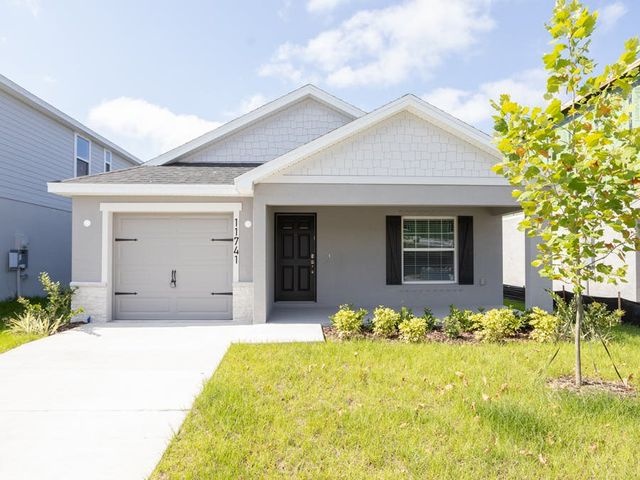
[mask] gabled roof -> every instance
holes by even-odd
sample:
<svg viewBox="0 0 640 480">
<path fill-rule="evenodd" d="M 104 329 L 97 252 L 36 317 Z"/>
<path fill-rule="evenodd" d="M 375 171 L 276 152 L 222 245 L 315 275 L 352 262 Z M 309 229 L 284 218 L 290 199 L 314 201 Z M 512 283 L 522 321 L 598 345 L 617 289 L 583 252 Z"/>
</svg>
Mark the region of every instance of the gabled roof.
<svg viewBox="0 0 640 480">
<path fill-rule="evenodd" d="M 38 97 L 4 76 L 0 74 L 0 90 L 16 98 L 29 106 L 73 130 L 90 137 L 94 140 L 130 162 L 136 164 L 142 164 L 141 160 L 125 150 L 56 108 Z"/>
<path fill-rule="evenodd" d="M 175 160 L 184 155 L 214 142 L 254 123 L 261 119 L 285 109 L 289 106 L 302 100 L 309 98 L 316 100 L 354 119 L 361 117 L 365 112 L 354 106 L 310 84 L 302 87 L 264 105 L 182 145 L 175 148 L 146 162 L 149 165 L 162 165 Z"/>
<path fill-rule="evenodd" d="M 275 159 L 265 163 L 251 170 L 236 178 L 235 183 L 239 190 L 247 193 L 252 191 L 254 184 L 283 170 L 314 154 L 367 129 L 405 110 L 419 117 L 469 143 L 500 160 L 502 156 L 498 149 L 493 145 L 491 139 L 488 135 L 413 95 L 409 94 L 402 97 L 320 137 L 289 152 Z"/>
</svg>

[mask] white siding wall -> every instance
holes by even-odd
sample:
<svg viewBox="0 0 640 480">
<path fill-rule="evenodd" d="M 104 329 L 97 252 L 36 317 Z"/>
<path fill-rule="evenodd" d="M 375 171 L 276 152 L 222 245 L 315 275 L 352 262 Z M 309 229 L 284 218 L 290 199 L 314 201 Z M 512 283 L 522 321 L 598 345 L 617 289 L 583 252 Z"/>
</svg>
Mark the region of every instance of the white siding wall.
<svg viewBox="0 0 640 480">
<path fill-rule="evenodd" d="M 9 250 L 16 247 L 16 238 L 25 239 L 29 245 L 29 265 L 23 280 L 23 295 L 33 295 L 42 293 L 37 280 L 38 274 L 43 271 L 49 272 L 53 279 L 67 284 L 70 280 L 71 258 L 71 199 L 47 193 L 46 182 L 74 177 L 74 131 L 9 94 L 0 90 L 0 300 L 15 295 L 16 275 L 7 268 L 7 255 Z M 102 172 L 104 168 L 103 148 L 91 138 L 91 159 L 90 174 Z M 113 169 L 131 166 L 126 160 L 114 155 L 113 160 Z"/>
<path fill-rule="evenodd" d="M 245 162 L 263 163 L 273 159 L 289 151 L 349 122 L 351 118 L 323 104 L 311 99 L 306 99 L 291 106 L 283 111 L 276 113 L 225 138 L 221 139 L 210 146 L 178 160 L 190 163 Z"/>
<path fill-rule="evenodd" d="M 498 178 L 490 169 L 496 161 L 493 157 L 451 134 L 431 124 L 408 112 L 402 112 L 368 130 L 308 158 L 285 171 L 283 175 L 300 176 L 363 176 L 478 177 Z"/>
</svg>

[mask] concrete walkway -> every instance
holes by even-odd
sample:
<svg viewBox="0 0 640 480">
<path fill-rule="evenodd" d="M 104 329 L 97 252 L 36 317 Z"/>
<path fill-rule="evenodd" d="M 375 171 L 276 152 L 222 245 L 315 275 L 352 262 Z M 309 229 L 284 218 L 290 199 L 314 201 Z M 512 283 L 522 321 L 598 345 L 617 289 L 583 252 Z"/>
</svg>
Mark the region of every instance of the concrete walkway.
<svg viewBox="0 0 640 480">
<path fill-rule="evenodd" d="M 104 326 L 85 326 L 24 345 L 0 355 L 0 479 L 66 479 L 113 479 L 122 480 L 146 478 L 155 467 L 173 434 L 180 426 L 205 381 L 211 376 L 231 342 L 250 342 L 323 341 L 321 326 L 310 324 L 220 326 L 209 323 L 147 322 L 115 322 Z"/>
</svg>

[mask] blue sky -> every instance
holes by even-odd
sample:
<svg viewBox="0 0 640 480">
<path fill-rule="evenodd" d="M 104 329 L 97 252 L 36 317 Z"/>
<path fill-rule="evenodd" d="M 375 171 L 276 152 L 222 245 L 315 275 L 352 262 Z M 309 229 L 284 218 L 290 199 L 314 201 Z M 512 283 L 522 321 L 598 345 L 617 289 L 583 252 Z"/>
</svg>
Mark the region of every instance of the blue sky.
<svg viewBox="0 0 640 480">
<path fill-rule="evenodd" d="M 543 87 L 540 56 L 548 49 L 548 37 L 543 25 L 549 16 L 553 0 L 314 0 L 140 1 L 0 0 L 0 72 L 145 160 L 306 83 L 312 83 L 364 109 L 371 110 L 406 93 L 413 93 L 488 132 L 491 128 L 488 99 L 506 90 L 522 101 L 536 102 Z M 626 38 L 640 34 L 640 3 L 636 0 L 590 0 L 585 3 L 601 12 L 601 22 L 593 43 L 593 54 L 600 63 L 616 59 Z"/>
</svg>

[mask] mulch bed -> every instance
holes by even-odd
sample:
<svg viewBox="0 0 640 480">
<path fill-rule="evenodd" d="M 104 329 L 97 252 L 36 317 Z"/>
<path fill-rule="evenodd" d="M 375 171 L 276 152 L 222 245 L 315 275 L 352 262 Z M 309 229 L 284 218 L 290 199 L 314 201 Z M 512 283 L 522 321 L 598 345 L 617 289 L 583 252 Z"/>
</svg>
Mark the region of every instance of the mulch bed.
<svg viewBox="0 0 640 480">
<path fill-rule="evenodd" d="M 561 377 L 548 380 L 547 385 L 554 390 L 562 390 L 572 392 L 580 395 L 594 393 L 608 393 L 624 397 L 631 397 L 637 395 L 637 391 L 634 386 L 626 382 L 616 381 L 609 381 L 600 379 L 586 378 L 582 378 L 582 385 L 579 389 L 575 385 L 575 379 L 573 375 L 566 375 Z"/>
<path fill-rule="evenodd" d="M 427 332 L 424 342 L 433 342 L 451 344 L 477 344 L 481 343 L 472 332 L 463 332 L 458 338 L 449 338 L 443 331 L 436 327 L 434 330 Z M 374 335 L 370 329 L 365 329 L 361 334 L 353 338 L 381 341 L 394 342 L 400 342 L 405 343 L 398 336 L 388 337 L 381 337 Z M 337 340 L 342 340 L 338 335 L 335 329 L 331 326 L 322 326 L 323 332 L 326 339 Z M 532 341 L 526 332 L 521 332 L 512 337 L 505 339 L 505 342 Z"/>
</svg>

